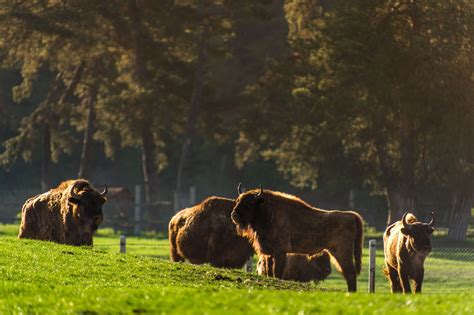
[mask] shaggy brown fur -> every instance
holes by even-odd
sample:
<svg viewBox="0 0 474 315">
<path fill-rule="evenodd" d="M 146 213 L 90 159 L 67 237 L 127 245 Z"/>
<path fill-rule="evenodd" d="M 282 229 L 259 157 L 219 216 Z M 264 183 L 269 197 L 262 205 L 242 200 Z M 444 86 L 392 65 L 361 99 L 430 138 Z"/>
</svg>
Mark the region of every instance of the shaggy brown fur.
<svg viewBox="0 0 474 315">
<path fill-rule="evenodd" d="M 413 214 L 405 213 L 401 221 L 398 221 L 387 227 L 383 237 L 384 244 L 385 266 L 384 272 L 388 276 L 391 286 L 392 293 L 399 292 L 410 293 L 411 291 L 409 280 L 414 280 L 415 292 L 420 293 L 424 276 L 424 262 L 427 256 L 432 250 L 430 236 L 434 231 L 433 226 L 434 220 L 433 213 L 431 223 L 420 223 Z"/>
<path fill-rule="evenodd" d="M 326 279 L 331 272 L 330 255 L 325 251 L 314 255 L 307 255 L 290 253 L 286 255 L 286 260 L 281 279 L 288 280 L 307 282 L 314 280 L 319 281 Z M 271 261 L 272 261 L 271 256 L 265 255 L 261 255 L 257 265 L 257 273 L 260 275 L 267 275 L 268 277 Z"/>
<path fill-rule="evenodd" d="M 197 205 L 180 211 L 172 218 L 169 224 L 169 230 L 170 252 L 172 261 L 183 261 L 186 259 L 193 264 L 198 264 L 209 263 L 214 266 L 228 268 L 241 268 L 253 253 L 253 250 L 247 239 L 238 235 L 235 226 L 231 220 L 230 214 L 234 206 L 234 200 L 216 197 L 210 197 Z"/>
<path fill-rule="evenodd" d="M 28 199 L 23 206 L 22 211 L 22 219 L 18 237 L 50 241 L 64 244 L 75 245 L 93 245 L 93 235 L 103 219 L 102 206 L 106 200 L 104 196 L 106 192 L 100 193 L 92 187 L 88 181 L 81 179 L 77 180 L 70 180 L 63 182 L 57 187 L 47 192 Z"/>
<path fill-rule="evenodd" d="M 349 211 L 327 211 L 312 207 L 297 197 L 282 193 L 265 190 L 253 190 L 242 194 L 236 199 L 236 204 L 232 213 L 232 219 L 243 233 L 252 243 L 257 253 L 272 256 L 274 261 L 273 266 L 273 275 L 280 278 L 282 274 L 287 253 L 315 254 L 325 249 L 333 256 L 342 271 L 347 283 L 349 291 L 356 291 L 356 275 L 360 273 L 361 267 L 361 256 L 363 237 L 363 220 L 357 213 Z"/>
</svg>

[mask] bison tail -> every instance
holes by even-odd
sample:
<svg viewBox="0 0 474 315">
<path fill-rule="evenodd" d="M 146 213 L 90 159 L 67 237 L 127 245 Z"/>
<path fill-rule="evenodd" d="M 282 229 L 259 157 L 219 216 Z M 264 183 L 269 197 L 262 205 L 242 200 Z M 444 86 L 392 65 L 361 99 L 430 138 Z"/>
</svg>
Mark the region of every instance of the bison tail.
<svg viewBox="0 0 474 315">
<path fill-rule="evenodd" d="M 356 212 L 355 214 L 355 219 L 357 229 L 354 246 L 354 252 L 355 266 L 357 274 L 360 274 L 361 271 L 362 259 L 363 235 L 363 221 L 361 217 Z"/>
</svg>

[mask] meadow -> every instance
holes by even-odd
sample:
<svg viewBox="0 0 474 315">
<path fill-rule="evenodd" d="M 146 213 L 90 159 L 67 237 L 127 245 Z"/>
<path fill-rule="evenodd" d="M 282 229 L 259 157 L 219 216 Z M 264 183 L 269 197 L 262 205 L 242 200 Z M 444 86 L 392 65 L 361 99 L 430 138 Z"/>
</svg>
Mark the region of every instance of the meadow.
<svg viewBox="0 0 474 315">
<path fill-rule="evenodd" d="M 223 313 L 296 314 L 322 313 L 327 314 L 385 314 L 389 313 L 406 314 L 474 314 L 474 268 L 472 250 L 457 252 L 454 248 L 448 256 L 435 253 L 428 258 L 424 293 L 420 295 L 393 295 L 389 293 L 388 285 L 379 268 L 377 272 L 376 294 L 367 293 L 367 272 L 366 264 L 358 281 L 359 293 L 346 294 L 344 279 L 335 271 L 325 282 L 305 284 L 266 278 L 239 270 L 216 269 L 206 265 L 202 266 L 169 262 L 167 240 L 148 236 L 127 238 L 127 254 L 119 254 L 118 236 L 106 229 L 100 230 L 94 241 L 95 247 L 75 247 L 30 240 L 20 240 L 16 238 L 17 227 L 13 225 L 0 225 L 0 314 L 37 314 L 60 313 L 68 314 L 135 313 L 148 313 L 219 314 Z M 381 249 L 376 257 L 378 268 L 383 259 Z M 368 259 L 364 252 L 364 265 Z"/>
</svg>

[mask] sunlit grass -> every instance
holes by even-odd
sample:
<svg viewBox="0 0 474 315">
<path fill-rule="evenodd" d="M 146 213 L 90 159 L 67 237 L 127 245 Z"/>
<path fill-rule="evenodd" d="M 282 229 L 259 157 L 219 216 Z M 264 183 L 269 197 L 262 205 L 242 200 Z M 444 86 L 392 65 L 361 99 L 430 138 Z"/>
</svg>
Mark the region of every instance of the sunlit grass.
<svg viewBox="0 0 474 315">
<path fill-rule="evenodd" d="M 366 294 L 367 272 L 365 267 L 359 279 L 359 294 L 349 294 L 345 293 L 345 282 L 335 270 L 326 282 L 304 284 L 261 277 L 238 270 L 217 269 L 206 265 L 202 266 L 169 262 L 167 239 L 127 237 L 127 254 L 119 254 L 119 236 L 103 230 L 94 240 L 96 246 L 89 248 L 73 247 L 46 242 L 16 239 L 17 227 L 0 225 L 0 313 L 139 313 L 143 312 L 156 313 L 256 313 L 261 314 L 292 313 L 386 314 L 396 310 L 398 314 L 470 314 L 474 312 L 474 294 L 472 286 L 472 252 L 465 257 L 463 253 L 454 253 L 453 259 L 446 259 L 445 255 L 435 252 L 427 259 L 427 272 L 424 295 L 388 295 L 388 283 L 380 272 L 383 261 L 382 250 L 377 251 L 377 294 Z M 368 259 L 364 251 L 364 263 Z"/>
</svg>

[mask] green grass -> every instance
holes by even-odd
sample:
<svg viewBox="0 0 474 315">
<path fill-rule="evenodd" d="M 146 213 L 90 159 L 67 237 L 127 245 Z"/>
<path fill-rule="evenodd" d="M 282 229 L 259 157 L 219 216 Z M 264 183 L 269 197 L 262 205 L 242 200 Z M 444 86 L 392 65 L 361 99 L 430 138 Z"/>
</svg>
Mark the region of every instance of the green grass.
<svg viewBox="0 0 474 315">
<path fill-rule="evenodd" d="M 376 294 L 365 294 L 366 274 L 362 274 L 359 281 L 359 294 L 344 293 L 345 285 L 335 271 L 330 279 L 320 284 L 303 284 L 261 277 L 238 270 L 226 270 L 203 266 L 168 262 L 167 240 L 128 237 L 128 252 L 124 255 L 118 253 L 118 237 L 107 231 L 101 231 L 95 239 L 95 248 L 81 248 L 29 240 L 19 240 L 15 237 L 16 227 L 0 225 L 0 314 L 19 313 L 49 314 L 54 313 L 90 314 L 101 313 L 176 313 L 193 314 L 197 313 L 218 314 L 252 313 L 265 314 L 283 313 L 294 314 L 314 313 L 335 314 L 384 314 L 388 313 L 407 314 L 474 314 L 474 294 L 471 281 L 458 281 L 459 294 L 434 293 L 435 283 L 430 288 L 426 282 L 425 295 L 388 295 L 387 285 L 382 284 L 384 280 L 380 274 Z M 472 268 L 472 261 L 456 260 L 447 260 L 433 256 L 433 263 L 445 267 L 452 263 L 457 268 Z M 131 246 L 135 243 L 149 246 Z M 117 244 L 111 247 L 99 245 Z"/>
</svg>

